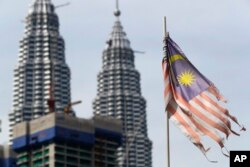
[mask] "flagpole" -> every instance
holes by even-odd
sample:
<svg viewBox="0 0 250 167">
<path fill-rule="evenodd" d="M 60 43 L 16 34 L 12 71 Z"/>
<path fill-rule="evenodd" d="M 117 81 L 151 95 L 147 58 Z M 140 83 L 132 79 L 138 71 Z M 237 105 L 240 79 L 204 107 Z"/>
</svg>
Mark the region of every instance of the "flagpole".
<svg viewBox="0 0 250 167">
<path fill-rule="evenodd" d="M 170 142 L 169 127 L 169 115 L 168 111 L 165 112 L 166 114 L 167 130 L 167 167 L 170 167 Z M 166 43 L 168 41 L 166 41 L 169 36 L 169 33 L 167 31 L 167 27 L 166 16 L 164 16 L 164 41 L 163 39 L 164 45 L 164 56 L 165 58 L 168 54 L 167 52 Z"/>
</svg>

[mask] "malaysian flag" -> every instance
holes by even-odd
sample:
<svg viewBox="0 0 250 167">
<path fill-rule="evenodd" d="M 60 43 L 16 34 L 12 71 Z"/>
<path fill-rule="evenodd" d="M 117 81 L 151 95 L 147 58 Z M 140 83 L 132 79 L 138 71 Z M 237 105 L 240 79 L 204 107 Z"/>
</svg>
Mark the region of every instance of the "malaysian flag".
<svg viewBox="0 0 250 167">
<path fill-rule="evenodd" d="M 165 46 L 164 48 L 166 55 L 163 60 L 162 65 L 164 77 L 164 96 L 166 111 L 169 112 L 169 119 L 189 138 L 192 143 L 200 149 L 205 156 L 209 149 L 205 149 L 201 139 L 203 135 L 207 136 L 219 144 L 222 149 L 224 148 L 224 137 L 227 137 L 231 134 L 240 135 L 232 130 L 230 120 L 234 122 L 240 126 L 242 131 L 246 129 L 239 124 L 236 118 L 230 114 L 228 110 L 221 105 L 218 101 L 226 102 L 225 98 L 222 96 L 212 82 L 199 72 L 188 59 L 176 43 L 168 36 L 165 40 Z"/>
</svg>

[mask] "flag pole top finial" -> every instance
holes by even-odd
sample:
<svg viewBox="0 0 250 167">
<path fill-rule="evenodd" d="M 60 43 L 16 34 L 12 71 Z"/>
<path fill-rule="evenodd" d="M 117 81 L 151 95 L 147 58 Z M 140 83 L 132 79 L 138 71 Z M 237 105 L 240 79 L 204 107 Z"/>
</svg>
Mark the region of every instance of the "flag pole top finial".
<svg viewBox="0 0 250 167">
<path fill-rule="evenodd" d="M 114 15 L 118 18 L 121 14 L 121 12 L 119 8 L 119 0 L 116 0 L 116 9 L 114 13 Z"/>
<path fill-rule="evenodd" d="M 170 37 L 169 36 L 169 34 L 167 30 L 167 20 L 165 15 L 164 17 L 164 38 Z"/>
</svg>

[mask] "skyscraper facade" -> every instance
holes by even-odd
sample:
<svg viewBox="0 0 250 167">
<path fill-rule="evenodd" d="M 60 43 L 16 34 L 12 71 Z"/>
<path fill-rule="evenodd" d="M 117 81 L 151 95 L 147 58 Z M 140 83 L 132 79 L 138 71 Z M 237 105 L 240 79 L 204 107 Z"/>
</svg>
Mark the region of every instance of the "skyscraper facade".
<svg viewBox="0 0 250 167">
<path fill-rule="evenodd" d="M 149 140 L 147 131 L 146 108 L 146 100 L 141 96 L 140 77 L 139 72 L 135 69 L 134 58 L 134 52 L 130 45 L 130 41 L 128 39 L 119 19 L 121 12 L 117 9 L 115 13 L 117 19 L 114 25 L 109 39 L 107 42 L 107 46 L 103 52 L 103 57 L 102 70 L 98 75 L 98 93 L 93 103 L 94 115 L 111 116 L 121 120 L 123 124 L 123 130 L 124 142 L 123 146 L 119 148 L 118 155 L 119 167 L 152 167 L 152 142 Z"/>
<path fill-rule="evenodd" d="M 56 102 L 51 104 L 54 111 L 63 111 L 63 108 L 71 101 L 70 84 L 70 71 L 65 61 L 65 53 L 64 55 L 65 45 L 63 39 L 59 32 L 59 22 L 57 14 L 55 12 L 55 7 L 50 0 L 34 0 L 29 10 L 25 23 L 25 30 L 24 35 L 20 42 L 19 56 L 18 63 L 14 70 L 14 83 L 13 104 L 11 113 L 9 114 L 10 128 L 10 142 L 12 139 L 12 127 L 17 123 L 34 119 L 46 114 L 50 111 L 48 104 L 50 98 L 50 103 Z"/>
</svg>

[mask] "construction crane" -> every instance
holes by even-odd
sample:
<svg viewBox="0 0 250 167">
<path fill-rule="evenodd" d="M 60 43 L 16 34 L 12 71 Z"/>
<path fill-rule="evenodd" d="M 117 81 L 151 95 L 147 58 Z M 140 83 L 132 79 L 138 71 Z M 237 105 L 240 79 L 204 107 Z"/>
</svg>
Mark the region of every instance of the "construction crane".
<svg viewBox="0 0 250 167">
<path fill-rule="evenodd" d="M 64 109 L 64 113 L 66 114 L 70 114 L 71 112 L 72 106 L 77 105 L 83 102 L 81 101 L 75 101 L 77 102 L 72 102 L 67 105 Z"/>
</svg>

